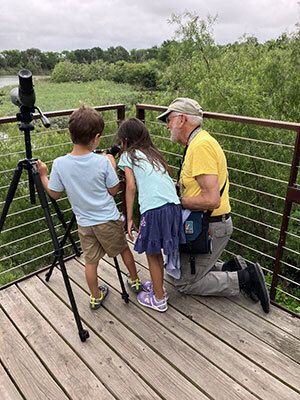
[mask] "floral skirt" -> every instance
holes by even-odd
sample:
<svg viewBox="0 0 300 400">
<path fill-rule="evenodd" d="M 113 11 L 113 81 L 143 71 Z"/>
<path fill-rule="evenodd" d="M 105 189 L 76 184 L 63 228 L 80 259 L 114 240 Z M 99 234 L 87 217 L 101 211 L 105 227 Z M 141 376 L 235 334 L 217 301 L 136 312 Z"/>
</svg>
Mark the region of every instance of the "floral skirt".
<svg viewBox="0 0 300 400">
<path fill-rule="evenodd" d="M 167 255 L 172 253 L 179 248 L 179 244 L 185 243 L 185 236 L 183 228 L 182 213 L 182 209 L 180 204 L 167 203 L 161 207 L 149 210 L 142 214 L 140 224 L 138 237 L 135 243 L 134 250 L 140 253 L 145 252 L 149 254 L 159 254 L 162 248 L 164 254 Z"/>
</svg>

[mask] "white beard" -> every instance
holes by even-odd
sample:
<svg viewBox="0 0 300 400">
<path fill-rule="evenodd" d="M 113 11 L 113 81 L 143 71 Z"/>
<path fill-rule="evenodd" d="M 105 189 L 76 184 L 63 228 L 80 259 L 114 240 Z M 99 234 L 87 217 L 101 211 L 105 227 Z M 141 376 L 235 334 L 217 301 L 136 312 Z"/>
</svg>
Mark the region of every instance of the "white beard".
<svg viewBox="0 0 300 400">
<path fill-rule="evenodd" d="M 171 134 L 170 139 L 173 143 L 177 143 L 178 137 L 178 133 L 177 129 L 172 128 L 174 129 L 171 130 Z"/>
</svg>

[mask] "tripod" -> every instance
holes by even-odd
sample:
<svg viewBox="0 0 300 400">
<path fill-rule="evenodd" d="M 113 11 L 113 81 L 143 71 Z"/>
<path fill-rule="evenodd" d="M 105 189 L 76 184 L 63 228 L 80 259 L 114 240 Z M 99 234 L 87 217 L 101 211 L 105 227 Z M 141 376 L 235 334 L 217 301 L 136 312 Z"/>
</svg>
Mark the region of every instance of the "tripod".
<svg viewBox="0 0 300 400">
<path fill-rule="evenodd" d="M 19 126 L 19 130 L 23 132 L 25 138 L 26 158 L 19 161 L 15 170 L 7 195 L 0 219 L 0 232 L 1 232 L 11 204 L 15 195 L 21 175 L 24 169 L 27 171 L 29 184 L 30 198 L 32 204 L 35 204 L 35 187 L 41 205 L 50 234 L 54 248 L 55 264 L 58 260 L 68 295 L 78 330 L 79 336 L 83 343 L 89 336 L 89 332 L 83 328 L 73 293 L 67 273 L 64 261 L 64 252 L 62 242 L 59 243 L 49 208 L 47 199 L 36 163 L 37 159 L 32 159 L 32 153 L 30 133 L 34 128 L 34 125 L 31 123 L 33 107 L 20 106 L 20 111 L 17 115 L 17 120 L 20 121 Z M 79 255 L 80 253 L 74 241 L 71 236 L 71 229 L 67 229 L 65 237 L 65 242 L 69 237 L 76 254 Z M 52 199 L 59 217 L 65 228 L 66 224 L 56 202 Z M 37 107 L 41 115 L 44 124 L 45 118 Z M 48 121 L 47 127 L 51 126 Z"/>
</svg>

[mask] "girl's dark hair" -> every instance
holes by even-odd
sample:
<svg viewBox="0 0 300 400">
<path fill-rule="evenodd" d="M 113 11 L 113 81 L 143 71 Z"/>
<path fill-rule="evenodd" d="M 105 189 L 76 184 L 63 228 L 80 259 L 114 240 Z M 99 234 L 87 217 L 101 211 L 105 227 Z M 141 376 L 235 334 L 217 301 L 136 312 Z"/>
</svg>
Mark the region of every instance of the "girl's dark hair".
<svg viewBox="0 0 300 400">
<path fill-rule="evenodd" d="M 164 170 L 170 173 L 171 171 L 167 163 L 162 155 L 152 142 L 149 132 L 143 122 L 136 118 L 131 118 L 121 123 L 118 129 L 117 134 L 118 139 L 122 141 L 123 147 L 123 151 L 126 151 L 129 155 L 132 161 L 133 165 L 137 165 L 139 160 L 142 159 L 136 155 L 136 150 L 142 151 L 146 156 L 148 160 L 152 165 L 155 170 L 160 170 L 162 166 Z"/>
</svg>

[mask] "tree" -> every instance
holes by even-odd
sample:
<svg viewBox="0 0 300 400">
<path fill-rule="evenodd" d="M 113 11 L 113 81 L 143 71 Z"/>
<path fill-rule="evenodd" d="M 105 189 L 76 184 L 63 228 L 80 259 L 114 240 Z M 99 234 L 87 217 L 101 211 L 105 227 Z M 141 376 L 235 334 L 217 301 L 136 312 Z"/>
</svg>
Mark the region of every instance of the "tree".
<svg viewBox="0 0 300 400">
<path fill-rule="evenodd" d="M 41 56 L 41 64 L 42 70 L 51 71 L 54 69 L 55 65 L 59 62 L 61 57 L 59 52 L 43 52 Z"/>
<path fill-rule="evenodd" d="M 118 61 L 123 61 L 121 60 L 128 61 L 130 57 L 130 56 L 127 50 L 121 46 L 116 46 L 118 47 L 110 47 L 106 50 L 104 52 L 104 60 L 110 63 L 114 63 Z"/>
<path fill-rule="evenodd" d="M 21 54 L 19 50 L 6 50 L 2 51 L 2 57 L 4 58 L 5 62 L 7 68 L 13 68 L 15 69 L 20 67 L 21 61 Z"/>
<path fill-rule="evenodd" d="M 91 55 L 91 57 L 90 55 L 92 61 L 103 60 L 104 58 L 104 51 L 99 47 L 93 47 L 90 51 Z"/>
</svg>

